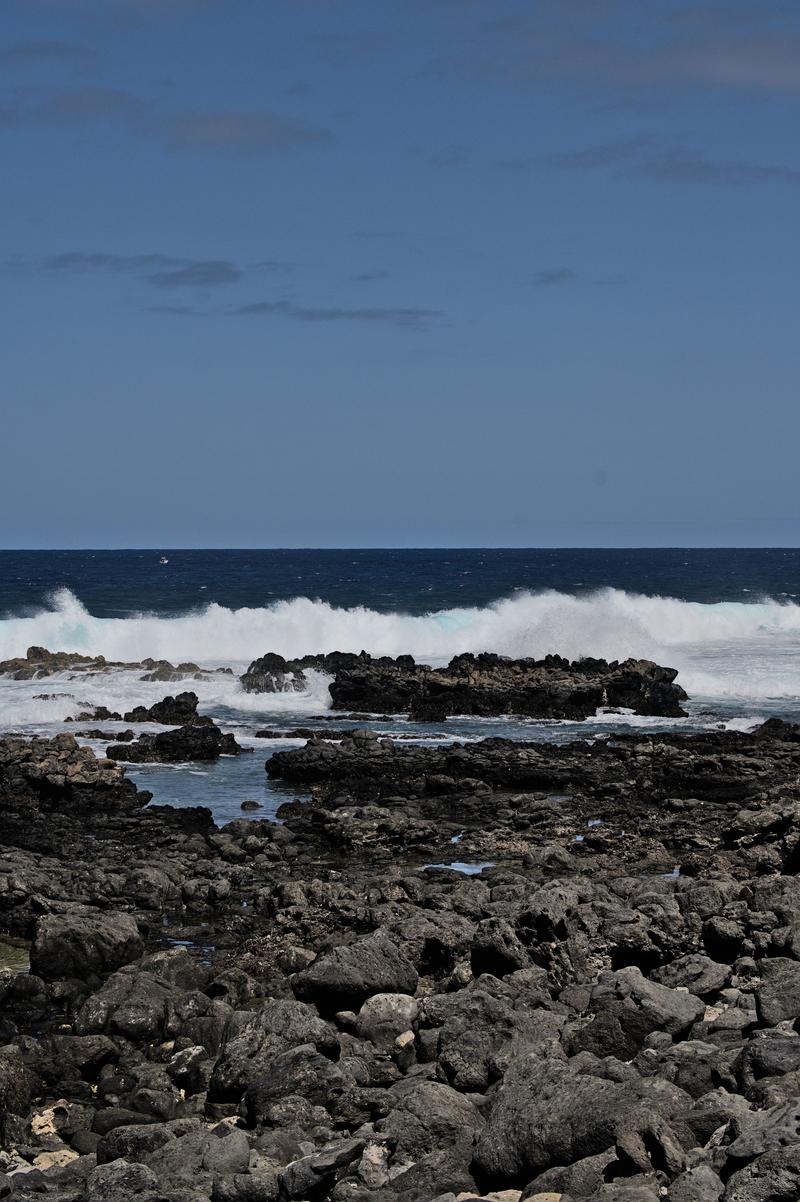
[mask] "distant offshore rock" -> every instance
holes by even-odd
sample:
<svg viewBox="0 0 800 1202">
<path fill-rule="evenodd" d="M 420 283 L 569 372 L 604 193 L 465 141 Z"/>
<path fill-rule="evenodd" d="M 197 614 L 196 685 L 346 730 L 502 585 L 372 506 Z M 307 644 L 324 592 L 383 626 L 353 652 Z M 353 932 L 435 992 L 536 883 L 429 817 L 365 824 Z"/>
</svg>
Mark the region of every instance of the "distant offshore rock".
<svg viewBox="0 0 800 1202">
<path fill-rule="evenodd" d="M 17 657 L 0 662 L 0 675 L 7 675 L 19 681 L 44 678 L 63 672 L 70 672 L 83 675 L 95 675 L 118 669 L 129 670 L 146 669 L 140 679 L 151 682 L 172 682 L 189 678 L 199 680 L 208 679 L 220 674 L 233 675 L 230 668 L 203 669 L 193 662 L 185 662 L 175 665 L 165 660 L 155 660 L 151 658 L 130 662 L 108 660 L 102 655 L 89 655 L 68 651 L 53 651 L 37 646 L 30 646 L 24 657 Z"/>
<path fill-rule="evenodd" d="M 677 671 L 646 660 L 609 661 L 592 658 L 571 661 L 554 654 L 541 659 L 510 659 L 490 653 L 456 655 L 444 669 L 417 664 L 411 656 L 373 658 L 362 651 L 359 655 L 339 653 L 288 660 L 274 653 L 255 660 L 240 679 L 245 692 L 292 692 L 307 687 L 306 671 L 312 669 L 333 675 L 330 692 L 334 710 L 405 713 L 417 721 L 440 721 L 453 714 L 486 717 L 514 714 L 535 718 L 582 720 L 604 707 L 626 709 L 643 716 L 685 717 L 681 704 L 688 696 L 676 682 Z"/>
</svg>

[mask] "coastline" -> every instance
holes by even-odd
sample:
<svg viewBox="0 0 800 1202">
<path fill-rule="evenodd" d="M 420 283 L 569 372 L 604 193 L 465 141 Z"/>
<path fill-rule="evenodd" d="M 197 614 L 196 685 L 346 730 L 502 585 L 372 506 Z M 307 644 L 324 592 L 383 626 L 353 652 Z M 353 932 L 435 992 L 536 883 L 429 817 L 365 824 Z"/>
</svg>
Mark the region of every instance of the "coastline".
<svg viewBox="0 0 800 1202">
<path fill-rule="evenodd" d="M 333 1202 L 440 1199 L 473 1196 L 649 1199 L 701 1196 L 741 1200 L 800 1170 L 800 1146 L 785 1139 L 800 1045 L 800 978 L 794 932 L 800 917 L 797 780 L 800 765 L 800 729 L 771 721 L 754 731 L 639 732 L 558 744 L 502 739 L 422 745 L 356 727 L 273 752 L 265 769 L 298 793 L 269 822 L 256 814 L 216 828 L 209 809 L 150 804 L 115 760 L 99 758 L 72 738 L 0 740 L 0 925 L 16 942 L 30 940 L 31 972 L 1 971 L 4 1197 L 186 1202 L 331 1198 Z M 197 697 L 159 711 L 162 719 L 197 714 Z"/>
</svg>

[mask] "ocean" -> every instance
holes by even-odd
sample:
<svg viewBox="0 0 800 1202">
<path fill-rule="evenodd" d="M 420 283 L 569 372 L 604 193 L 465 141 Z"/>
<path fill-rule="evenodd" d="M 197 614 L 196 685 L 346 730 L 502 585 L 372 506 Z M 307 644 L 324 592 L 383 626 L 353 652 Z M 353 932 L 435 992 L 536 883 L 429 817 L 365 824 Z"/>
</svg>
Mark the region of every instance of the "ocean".
<svg viewBox="0 0 800 1202">
<path fill-rule="evenodd" d="M 800 549 L 678 549 L 603 550 L 560 549 L 0 551 L 0 660 L 24 654 L 29 645 L 102 655 L 111 660 L 132 661 L 150 657 L 232 668 L 235 675 L 173 685 L 143 682 L 139 672 L 117 671 L 74 679 L 68 674 L 27 683 L 0 678 L 0 730 L 47 734 L 68 729 L 63 720 L 94 704 L 121 711 L 188 687 L 198 693 L 201 707 L 256 753 L 208 765 L 132 766 L 129 775 L 163 802 L 210 805 L 219 821 L 240 816 L 242 799 L 261 801 L 257 816 L 272 815 L 287 791 L 265 779 L 264 760 L 278 744 L 253 737 L 257 728 L 325 727 L 330 712 L 326 678 L 312 673 L 306 694 L 256 695 L 241 692 L 236 675 L 267 650 L 290 656 L 338 650 L 411 655 L 438 665 L 461 651 L 493 651 L 510 656 L 645 657 L 676 668 L 690 699 L 688 718 L 671 721 L 601 714 L 585 723 L 452 719 L 434 729 L 398 720 L 380 728 L 426 740 L 481 738 L 488 734 L 551 740 L 606 736 L 620 729 L 750 728 L 769 715 L 800 719 Z"/>
</svg>

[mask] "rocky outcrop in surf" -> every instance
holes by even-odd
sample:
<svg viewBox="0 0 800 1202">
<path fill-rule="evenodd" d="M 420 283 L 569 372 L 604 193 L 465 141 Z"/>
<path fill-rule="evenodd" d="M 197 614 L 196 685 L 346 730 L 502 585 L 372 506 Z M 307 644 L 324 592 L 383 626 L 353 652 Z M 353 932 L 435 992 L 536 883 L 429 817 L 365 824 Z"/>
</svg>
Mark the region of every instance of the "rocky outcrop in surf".
<svg viewBox="0 0 800 1202">
<path fill-rule="evenodd" d="M 150 658 L 132 662 L 108 660 L 104 655 L 89 655 L 68 651 L 53 651 L 37 646 L 28 647 L 25 657 L 17 657 L 0 662 L 0 675 L 6 675 L 18 680 L 38 679 L 64 673 L 74 676 L 95 675 L 114 670 L 146 670 L 140 679 L 144 681 L 172 682 L 187 679 L 208 680 L 218 674 L 231 675 L 231 668 L 205 669 L 192 662 L 185 662 L 175 665 L 166 660 L 157 660 Z"/>
<path fill-rule="evenodd" d="M 111 744 L 105 753 L 110 760 L 138 763 L 177 763 L 195 761 L 213 761 L 224 755 L 238 755 L 242 749 L 232 734 L 222 732 L 211 719 L 155 734 L 142 734 L 137 740 Z"/>
<path fill-rule="evenodd" d="M 198 725 L 208 725 L 212 720 L 205 716 L 199 715 L 197 711 L 198 697 L 195 692 L 183 692 L 173 697 L 169 695 L 148 707 L 140 705 L 122 715 L 124 722 L 149 722 L 175 726 Z"/>
<path fill-rule="evenodd" d="M 677 671 L 645 660 L 608 661 L 588 658 L 571 662 L 554 654 L 541 659 L 509 659 L 493 654 L 464 654 L 454 657 L 444 669 L 416 663 L 411 656 L 373 658 L 363 652 L 358 655 L 340 653 L 289 660 L 271 653 L 253 662 L 241 679 L 242 687 L 248 692 L 277 692 L 304 689 L 308 683 L 304 672 L 311 669 L 331 674 L 330 693 L 334 709 L 387 713 L 406 713 L 417 721 L 440 721 L 451 715 L 496 716 L 511 714 L 540 718 L 579 720 L 590 716 L 603 707 L 626 709 L 641 715 L 681 717 L 686 693 L 676 682 Z"/>
</svg>

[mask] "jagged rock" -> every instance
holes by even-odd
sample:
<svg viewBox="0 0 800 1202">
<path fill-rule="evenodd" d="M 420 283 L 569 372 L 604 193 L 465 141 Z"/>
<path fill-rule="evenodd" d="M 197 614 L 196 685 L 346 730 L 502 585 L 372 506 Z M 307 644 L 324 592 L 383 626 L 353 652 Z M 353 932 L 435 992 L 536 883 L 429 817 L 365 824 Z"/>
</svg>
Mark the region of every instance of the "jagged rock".
<svg viewBox="0 0 800 1202">
<path fill-rule="evenodd" d="M 362 1156 L 366 1144 L 363 1139 L 354 1138 L 339 1141 L 318 1152 L 295 1161 L 288 1165 L 280 1177 L 281 1196 L 288 1200 L 315 1198 L 328 1194 L 342 1171 Z"/>
<path fill-rule="evenodd" d="M 465 713 L 485 716 L 514 713 L 543 718 L 585 718 L 603 706 L 623 706 L 640 713 L 680 716 L 685 693 L 674 682 L 677 672 L 646 661 L 628 660 L 621 664 L 589 659 L 571 662 L 554 655 L 541 660 L 510 660 L 486 653 L 457 655 L 446 668 L 434 669 L 408 662 L 361 659 L 338 670 L 330 687 L 334 708 L 364 710 L 372 712 L 409 712 L 414 719 L 439 721 L 448 715 Z"/>
<path fill-rule="evenodd" d="M 8 1136 L 7 1129 L 10 1125 L 10 1115 L 22 1115 L 26 1113 L 32 1096 L 32 1082 L 24 1064 L 20 1050 L 14 1046 L 0 1047 L 0 1138 L 5 1143 Z"/>
<path fill-rule="evenodd" d="M 800 1197 L 800 1143 L 769 1151 L 732 1175 L 727 1182 L 724 1197 L 725 1202 L 791 1202 Z"/>
<path fill-rule="evenodd" d="M 139 763 L 145 762 L 168 763 L 215 760 L 222 755 L 237 755 L 242 750 L 232 734 L 224 734 L 210 719 L 208 723 L 197 723 L 152 735 L 144 734 L 135 742 L 121 746 L 113 745 L 107 748 L 108 759 Z"/>
<path fill-rule="evenodd" d="M 736 1124 L 740 1132 L 725 1149 L 728 1159 L 729 1173 L 771 1150 L 790 1145 L 800 1145 L 800 1102 L 777 1106 L 747 1117 Z"/>
<path fill-rule="evenodd" d="M 268 653 L 252 662 L 245 673 L 239 678 L 244 692 L 263 693 L 302 692 L 307 688 L 307 679 L 301 667 L 293 662 L 289 664 L 280 654 Z"/>
<path fill-rule="evenodd" d="M 169 695 L 149 707 L 138 706 L 122 715 L 125 722 L 151 722 L 174 726 L 187 726 L 197 724 L 209 724 L 211 719 L 197 714 L 198 697 L 196 693 L 187 691 L 173 696 Z"/>
<path fill-rule="evenodd" d="M 31 815 L 65 811 L 134 811 L 147 803 L 152 794 L 137 790 L 133 783 L 125 779 L 123 770 L 109 759 L 98 759 L 90 749 L 80 746 L 72 735 L 60 734 L 51 739 L 0 739 L 0 811 Z"/>
<path fill-rule="evenodd" d="M 764 960 L 761 967 L 762 980 L 756 991 L 756 1002 L 760 1022 L 770 1027 L 788 1019 L 797 1019 L 800 1015 L 800 962 L 781 957 Z"/>
</svg>

